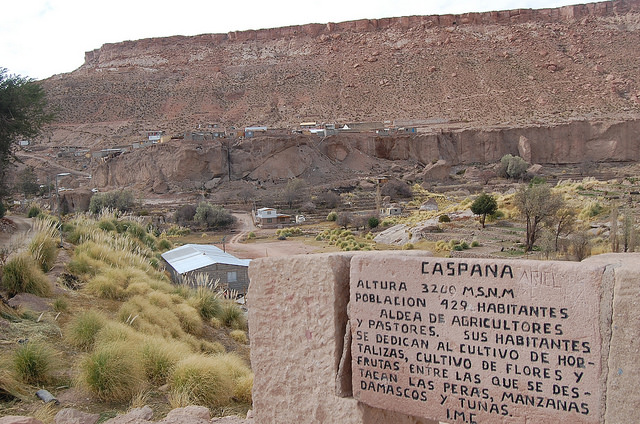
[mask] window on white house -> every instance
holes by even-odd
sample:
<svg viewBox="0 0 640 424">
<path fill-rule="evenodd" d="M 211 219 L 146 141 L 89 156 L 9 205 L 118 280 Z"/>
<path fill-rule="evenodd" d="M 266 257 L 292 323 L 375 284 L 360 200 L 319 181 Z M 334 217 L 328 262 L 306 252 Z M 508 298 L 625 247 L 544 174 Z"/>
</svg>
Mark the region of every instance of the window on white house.
<svg viewBox="0 0 640 424">
<path fill-rule="evenodd" d="M 227 283 L 230 283 L 237 282 L 237 272 L 235 271 L 228 271 L 227 274 Z"/>
</svg>

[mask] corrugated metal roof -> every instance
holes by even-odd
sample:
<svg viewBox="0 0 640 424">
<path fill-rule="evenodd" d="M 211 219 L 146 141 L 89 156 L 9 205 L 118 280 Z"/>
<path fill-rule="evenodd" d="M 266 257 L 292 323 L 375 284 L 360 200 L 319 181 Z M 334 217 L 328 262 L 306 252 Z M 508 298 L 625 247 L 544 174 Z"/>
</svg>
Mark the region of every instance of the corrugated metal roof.
<svg viewBox="0 0 640 424">
<path fill-rule="evenodd" d="M 212 245 L 187 244 L 166 252 L 161 255 L 179 274 L 196 270 L 208 266 L 216 264 L 222 264 L 242 266 L 248 266 L 251 259 L 240 259 L 235 257 Z"/>
</svg>

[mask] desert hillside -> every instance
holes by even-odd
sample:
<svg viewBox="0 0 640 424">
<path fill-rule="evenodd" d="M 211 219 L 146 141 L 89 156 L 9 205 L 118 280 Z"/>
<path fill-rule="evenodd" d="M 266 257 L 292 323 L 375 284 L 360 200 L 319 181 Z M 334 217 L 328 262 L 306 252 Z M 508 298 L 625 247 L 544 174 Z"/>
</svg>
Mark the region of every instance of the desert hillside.
<svg viewBox="0 0 640 424">
<path fill-rule="evenodd" d="M 341 124 L 356 122 L 379 122 L 385 125 L 412 126 L 432 135 L 422 140 L 361 140 L 361 135 L 346 135 L 333 141 L 333 154 L 315 138 L 304 141 L 301 150 L 290 149 L 301 144 L 300 137 L 269 139 L 266 148 L 235 143 L 202 145 L 155 149 L 164 157 L 149 156 L 153 149 L 127 159 L 117 158 L 108 165 L 94 161 L 67 162 L 63 165 L 97 175 L 98 186 L 138 185 L 160 189 L 205 170 L 194 186 L 218 179 L 279 180 L 318 171 L 318 179 L 325 175 L 345 178 L 326 164 L 353 172 L 390 169 L 379 159 L 406 160 L 405 173 L 439 159 L 455 163 L 495 162 L 504 153 L 527 154 L 532 162 L 555 163 L 638 160 L 633 140 L 638 138 L 640 55 L 640 0 L 621 0 L 538 10 L 529 9 L 459 15 L 406 17 L 308 25 L 251 31 L 149 39 L 108 44 L 86 53 L 84 65 L 71 73 L 58 75 L 42 81 L 59 118 L 42 140 L 41 150 L 54 157 L 60 148 L 85 148 L 93 151 L 142 141 L 143 130 L 163 130 L 167 136 L 180 136 L 202 124 L 214 122 L 225 128 L 259 125 L 290 130 L 307 121 Z M 193 164 L 201 149 L 211 152 L 205 163 Z M 39 168 L 52 161 L 39 156 L 28 163 Z M 178 161 L 159 167 L 168 159 Z"/>
</svg>

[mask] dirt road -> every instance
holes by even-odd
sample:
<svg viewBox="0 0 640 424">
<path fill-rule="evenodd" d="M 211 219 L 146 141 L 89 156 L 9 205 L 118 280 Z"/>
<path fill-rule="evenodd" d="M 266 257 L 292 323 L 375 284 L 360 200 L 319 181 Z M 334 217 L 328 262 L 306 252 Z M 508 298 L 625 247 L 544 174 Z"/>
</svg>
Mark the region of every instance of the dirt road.
<svg viewBox="0 0 640 424">
<path fill-rule="evenodd" d="M 248 233 L 252 231 L 257 235 L 264 234 L 272 234 L 275 230 L 263 230 L 255 227 L 249 214 L 245 213 L 234 213 L 238 223 L 236 228 L 240 231 L 232 237 L 226 246 L 226 251 L 242 259 L 251 259 L 265 257 L 288 256 L 300 254 L 318 253 L 323 251 L 323 249 L 308 245 L 301 241 L 295 239 L 281 240 L 270 240 L 265 242 L 253 241 L 247 243 L 243 241 Z"/>
<path fill-rule="evenodd" d="M 0 249 L 6 249 L 10 252 L 13 252 L 27 245 L 33 236 L 32 226 L 33 228 L 33 219 L 19 216 L 5 216 L 0 234 Z"/>
</svg>

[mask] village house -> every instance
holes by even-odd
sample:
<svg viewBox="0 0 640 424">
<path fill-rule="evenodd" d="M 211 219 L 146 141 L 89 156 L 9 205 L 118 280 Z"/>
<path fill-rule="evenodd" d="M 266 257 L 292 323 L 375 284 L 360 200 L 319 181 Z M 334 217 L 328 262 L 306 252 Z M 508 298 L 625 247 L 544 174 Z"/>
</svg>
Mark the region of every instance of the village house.
<svg viewBox="0 0 640 424">
<path fill-rule="evenodd" d="M 187 244 L 166 252 L 161 255 L 165 262 L 174 282 L 178 284 L 182 283 L 186 276 L 201 273 L 207 275 L 210 281 L 219 281 L 219 285 L 230 290 L 234 290 L 241 294 L 246 294 L 249 285 L 248 268 L 251 259 L 240 259 L 212 245 Z"/>
<path fill-rule="evenodd" d="M 381 207 L 380 214 L 382 216 L 398 216 L 402 214 L 402 209 L 399 205 L 393 204 L 389 204 L 391 205 L 385 205 L 382 209 Z"/>
<path fill-rule="evenodd" d="M 263 228 L 276 228 L 291 224 L 292 219 L 292 215 L 282 214 L 278 214 L 275 208 L 268 208 L 267 207 L 256 210 L 255 215 L 255 222 L 256 226 Z"/>
</svg>

